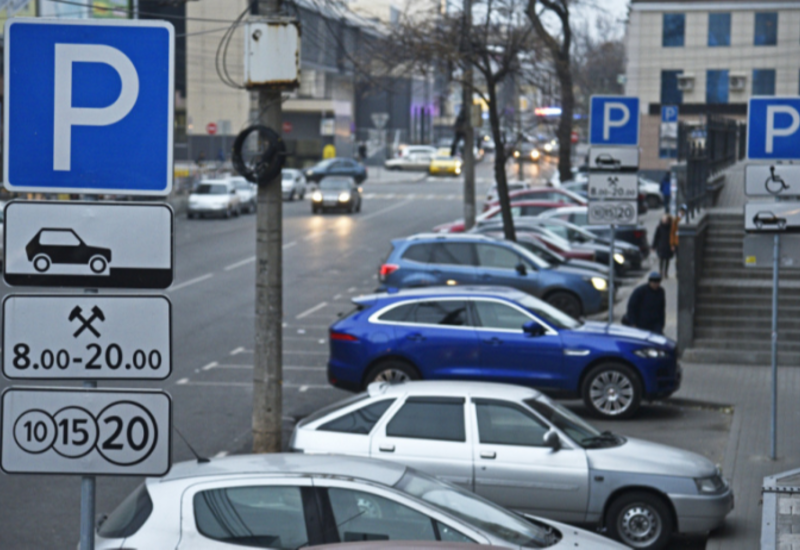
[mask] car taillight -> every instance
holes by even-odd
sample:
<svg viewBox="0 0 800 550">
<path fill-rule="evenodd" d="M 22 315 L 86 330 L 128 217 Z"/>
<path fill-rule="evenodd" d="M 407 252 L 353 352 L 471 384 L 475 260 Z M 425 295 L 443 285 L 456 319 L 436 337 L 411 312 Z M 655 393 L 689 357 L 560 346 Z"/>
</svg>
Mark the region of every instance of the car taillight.
<svg viewBox="0 0 800 550">
<path fill-rule="evenodd" d="M 399 269 L 399 266 L 395 264 L 382 264 L 379 271 L 379 278 L 381 281 L 385 281 L 387 277 Z"/>
<path fill-rule="evenodd" d="M 346 341 L 353 342 L 357 342 L 358 338 L 352 335 L 346 333 L 336 332 L 331 331 L 329 336 L 330 340 Z"/>
<path fill-rule="evenodd" d="M 643 236 L 644 238 L 644 231 L 639 230 L 635 230 L 633 234 L 635 239 L 641 239 Z"/>
</svg>

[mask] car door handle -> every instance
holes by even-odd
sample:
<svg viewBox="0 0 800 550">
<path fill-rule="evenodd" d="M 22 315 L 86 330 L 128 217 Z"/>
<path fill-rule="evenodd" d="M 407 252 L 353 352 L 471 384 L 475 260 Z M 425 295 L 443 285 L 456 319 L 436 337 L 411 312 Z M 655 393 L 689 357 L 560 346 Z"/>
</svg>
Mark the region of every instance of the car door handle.
<svg viewBox="0 0 800 550">
<path fill-rule="evenodd" d="M 406 338 L 410 340 L 419 342 L 420 341 L 424 341 L 426 338 L 420 333 L 411 333 L 406 336 Z"/>
<path fill-rule="evenodd" d="M 480 457 L 484 459 L 495 459 L 496 457 L 496 452 L 492 451 L 481 451 L 480 453 Z"/>
<path fill-rule="evenodd" d="M 382 452 L 390 452 L 390 453 L 395 451 L 395 446 L 393 445 L 385 444 L 379 446 L 379 450 Z"/>
<path fill-rule="evenodd" d="M 490 345 L 496 346 L 501 344 L 504 342 L 497 337 L 493 337 L 488 339 L 483 339 L 484 342 Z"/>
</svg>

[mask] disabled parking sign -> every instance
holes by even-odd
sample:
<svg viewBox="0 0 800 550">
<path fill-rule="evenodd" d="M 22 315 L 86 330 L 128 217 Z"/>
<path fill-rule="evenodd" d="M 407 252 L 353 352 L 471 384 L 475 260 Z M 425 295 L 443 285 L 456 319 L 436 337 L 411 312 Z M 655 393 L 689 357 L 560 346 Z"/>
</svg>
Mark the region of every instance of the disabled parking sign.
<svg viewBox="0 0 800 550">
<path fill-rule="evenodd" d="M 145 195 L 168 195 L 172 186 L 174 67 L 174 31 L 171 24 L 163 21 L 128 21 L 15 19 L 7 20 L 5 28 L 4 103 L 4 186 L 11 191 Z"/>
</svg>

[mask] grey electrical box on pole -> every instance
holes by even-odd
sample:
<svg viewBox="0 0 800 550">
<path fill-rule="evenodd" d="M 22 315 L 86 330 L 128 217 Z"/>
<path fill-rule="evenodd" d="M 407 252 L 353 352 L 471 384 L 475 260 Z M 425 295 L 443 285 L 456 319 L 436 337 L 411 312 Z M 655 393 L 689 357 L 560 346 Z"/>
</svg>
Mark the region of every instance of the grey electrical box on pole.
<svg viewBox="0 0 800 550">
<path fill-rule="evenodd" d="M 253 413 L 252 417 L 253 453 L 281 452 L 282 386 L 282 319 L 283 315 L 282 284 L 282 205 L 281 176 L 279 171 L 268 180 L 261 176 L 258 182 L 256 244 L 256 313 L 255 328 Z M 297 21 L 279 16 L 281 0 L 259 0 L 257 4 L 259 18 L 247 23 L 245 35 L 245 87 L 258 91 L 258 119 L 256 123 L 279 132 L 282 126 L 281 92 L 296 88 L 299 84 L 300 34 Z"/>
</svg>

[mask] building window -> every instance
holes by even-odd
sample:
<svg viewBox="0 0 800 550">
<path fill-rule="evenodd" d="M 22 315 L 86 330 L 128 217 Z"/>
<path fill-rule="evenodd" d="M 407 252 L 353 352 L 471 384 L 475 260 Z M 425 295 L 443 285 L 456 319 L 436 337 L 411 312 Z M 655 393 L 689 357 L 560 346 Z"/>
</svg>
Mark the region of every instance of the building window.
<svg viewBox="0 0 800 550">
<path fill-rule="evenodd" d="M 685 23 L 685 14 L 665 13 L 663 16 L 663 47 L 680 47 L 684 46 Z"/>
<path fill-rule="evenodd" d="M 770 96 L 775 95 L 775 89 L 776 71 L 773 69 L 753 69 L 752 94 L 755 95 L 766 95 Z"/>
<path fill-rule="evenodd" d="M 708 46 L 714 47 L 719 46 L 730 46 L 731 13 L 709 13 L 708 40 Z"/>
<path fill-rule="evenodd" d="M 706 103 L 711 104 L 723 104 L 728 103 L 729 89 L 729 70 L 707 70 L 706 89 Z"/>
<path fill-rule="evenodd" d="M 778 15 L 776 12 L 755 13 L 755 25 L 754 44 L 757 46 L 769 46 L 777 44 L 777 37 Z"/>
<path fill-rule="evenodd" d="M 678 87 L 678 76 L 682 74 L 684 71 L 676 70 L 669 70 L 665 71 L 661 71 L 661 90 L 660 101 L 662 105 L 677 105 L 683 103 L 683 96 L 681 91 Z"/>
</svg>

